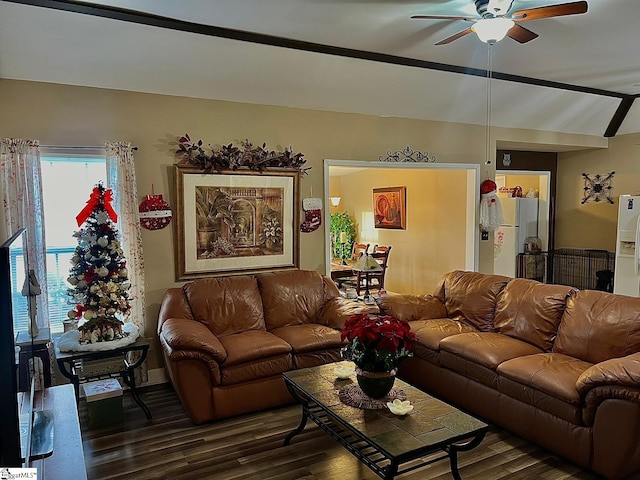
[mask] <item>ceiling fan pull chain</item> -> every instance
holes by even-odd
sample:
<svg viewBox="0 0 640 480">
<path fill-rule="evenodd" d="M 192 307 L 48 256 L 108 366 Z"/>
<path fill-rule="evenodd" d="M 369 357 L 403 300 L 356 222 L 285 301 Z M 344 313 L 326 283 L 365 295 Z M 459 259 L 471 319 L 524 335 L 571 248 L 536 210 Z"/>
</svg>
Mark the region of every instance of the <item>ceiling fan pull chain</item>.
<svg viewBox="0 0 640 480">
<path fill-rule="evenodd" d="M 488 64 L 487 71 L 487 101 L 486 110 L 487 114 L 486 121 L 486 158 L 485 165 L 491 165 L 491 154 L 490 156 L 491 146 L 490 142 L 491 136 L 490 134 L 491 130 L 491 114 L 492 106 L 491 91 L 492 69 L 492 51 L 493 43 L 487 43 L 488 60 L 487 63 Z"/>
</svg>

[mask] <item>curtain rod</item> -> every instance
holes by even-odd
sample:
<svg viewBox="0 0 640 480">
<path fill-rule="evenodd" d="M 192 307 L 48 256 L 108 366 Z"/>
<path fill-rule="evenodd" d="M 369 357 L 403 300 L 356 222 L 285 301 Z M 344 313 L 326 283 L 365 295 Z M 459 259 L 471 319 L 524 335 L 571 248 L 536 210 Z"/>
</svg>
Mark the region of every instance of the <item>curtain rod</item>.
<svg viewBox="0 0 640 480">
<path fill-rule="evenodd" d="M 41 148 L 58 149 L 70 149 L 68 150 L 77 149 L 81 149 L 85 150 L 92 149 L 99 149 L 103 150 L 107 147 L 94 145 L 92 146 L 72 146 L 50 145 L 40 145 Z M 135 146 L 130 147 L 133 151 L 137 151 L 139 147 Z"/>
</svg>

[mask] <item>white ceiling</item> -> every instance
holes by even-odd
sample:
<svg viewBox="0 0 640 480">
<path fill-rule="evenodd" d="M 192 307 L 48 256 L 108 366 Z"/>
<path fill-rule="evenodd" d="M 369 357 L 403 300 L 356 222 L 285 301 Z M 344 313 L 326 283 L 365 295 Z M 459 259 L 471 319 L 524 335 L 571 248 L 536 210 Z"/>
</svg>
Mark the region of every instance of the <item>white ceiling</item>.
<svg viewBox="0 0 640 480">
<path fill-rule="evenodd" d="M 239 41 L 22 4 L 0 0 L 0 77 L 184 96 L 335 111 L 479 124 L 486 123 L 487 78 Z M 485 70 L 488 64 L 487 47 L 472 34 L 447 45 L 433 46 L 436 42 L 469 26 L 466 22 L 409 19 L 412 14 L 445 15 L 469 15 L 475 12 L 472 0 L 115 0 L 89 3 L 120 7 L 196 23 L 236 29 L 321 44 Z M 633 95 L 640 93 L 640 0 L 590 0 L 587 14 L 528 21 L 524 26 L 541 36 L 523 45 L 508 38 L 493 46 L 493 71 Z M 504 81 L 492 80 L 492 125 L 602 136 L 621 100 L 617 98 Z M 640 100 L 635 101 L 617 134 L 640 132 Z M 514 0 L 514 10 L 564 3 L 560 0 Z"/>
</svg>

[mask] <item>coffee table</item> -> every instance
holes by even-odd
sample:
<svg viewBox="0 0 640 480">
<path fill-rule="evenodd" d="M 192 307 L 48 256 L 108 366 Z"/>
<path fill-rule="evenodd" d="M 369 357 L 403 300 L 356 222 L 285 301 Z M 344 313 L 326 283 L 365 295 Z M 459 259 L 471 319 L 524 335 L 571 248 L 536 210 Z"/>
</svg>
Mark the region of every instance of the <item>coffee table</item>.
<svg viewBox="0 0 640 480">
<path fill-rule="evenodd" d="M 334 373 L 335 367 L 344 362 L 339 362 L 315 367 L 285 372 L 283 378 L 288 389 L 295 399 L 302 404 L 302 417 L 299 425 L 285 437 L 284 444 L 289 445 L 294 436 L 302 432 L 309 418 L 379 476 L 387 480 L 449 457 L 453 479 L 461 480 L 457 462 L 457 452 L 469 450 L 480 444 L 489 427 L 486 423 L 461 411 L 455 407 L 439 400 L 399 379 L 395 381 L 394 388 L 397 394 L 400 389 L 414 406 L 414 410 L 405 416 L 396 416 L 387 409 L 362 409 L 343 404 L 338 395 L 341 388 L 357 383 L 354 375 L 347 379 L 338 379 Z"/>
</svg>

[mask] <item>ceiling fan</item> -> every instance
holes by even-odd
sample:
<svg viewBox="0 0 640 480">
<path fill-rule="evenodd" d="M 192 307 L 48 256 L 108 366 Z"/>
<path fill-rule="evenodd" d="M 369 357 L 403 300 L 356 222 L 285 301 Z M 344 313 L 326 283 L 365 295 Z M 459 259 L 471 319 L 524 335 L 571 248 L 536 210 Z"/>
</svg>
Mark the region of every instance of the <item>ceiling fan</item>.
<svg viewBox="0 0 640 480">
<path fill-rule="evenodd" d="M 474 0 L 478 16 L 473 17 L 461 16 L 431 15 L 413 15 L 411 19 L 424 19 L 447 20 L 474 22 L 472 26 L 440 41 L 434 45 L 442 45 L 450 43 L 472 32 L 476 33 L 481 40 L 486 43 L 494 43 L 508 36 L 520 43 L 526 43 L 538 37 L 538 35 L 530 30 L 519 25 L 520 22 L 562 16 L 586 13 L 588 8 L 587 1 L 577 1 L 522 10 L 509 13 L 515 0 Z"/>
</svg>

